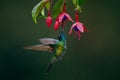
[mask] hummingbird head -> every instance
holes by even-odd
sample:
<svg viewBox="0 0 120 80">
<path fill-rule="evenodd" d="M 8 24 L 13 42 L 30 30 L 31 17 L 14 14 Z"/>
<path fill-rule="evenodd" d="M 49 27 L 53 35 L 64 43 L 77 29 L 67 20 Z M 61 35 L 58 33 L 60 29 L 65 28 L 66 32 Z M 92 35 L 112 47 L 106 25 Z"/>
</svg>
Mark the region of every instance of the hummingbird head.
<svg viewBox="0 0 120 80">
<path fill-rule="evenodd" d="M 66 37 L 64 31 L 60 31 L 58 36 L 58 40 L 60 41 L 64 40 L 62 41 L 66 40 Z"/>
</svg>

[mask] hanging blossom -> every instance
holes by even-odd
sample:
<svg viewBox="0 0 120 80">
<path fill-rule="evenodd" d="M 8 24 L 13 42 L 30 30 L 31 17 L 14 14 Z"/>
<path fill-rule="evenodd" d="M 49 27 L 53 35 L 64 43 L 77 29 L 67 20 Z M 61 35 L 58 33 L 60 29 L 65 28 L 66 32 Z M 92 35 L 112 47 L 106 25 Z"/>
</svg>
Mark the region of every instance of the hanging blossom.
<svg viewBox="0 0 120 80">
<path fill-rule="evenodd" d="M 51 27 L 52 22 L 52 18 L 50 14 L 51 8 L 51 3 L 52 5 L 51 0 L 49 0 L 50 4 L 49 10 L 48 11 L 48 15 L 46 19 L 46 23 L 49 29 L 50 25 Z"/>
<path fill-rule="evenodd" d="M 52 17 L 50 15 L 50 9 L 48 12 L 48 17 L 46 19 L 46 23 L 49 29 L 50 25 L 51 27 L 52 21 Z"/>
<path fill-rule="evenodd" d="M 56 19 L 54 26 L 54 30 L 57 30 L 59 28 L 60 24 L 60 23 L 64 23 L 66 21 L 70 21 L 74 22 L 70 16 L 70 15 L 66 13 L 66 3 L 64 3 L 63 10 L 64 11 L 60 14 L 58 16 Z"/>
<path fill-rule="evenodd" d="M 75 15 L 76 19 L 76 23 L 74 23 L 71 27 L 70 32 L 69 30 L 69 35 L 73 34 L 72 33 L 72 30 L 76 31 L 75 32 L 75 36 L 78 35 L 78 40 L 80 40 L 81 34 L 82 33 L 87 32 L 87 30 L 83 23 L 79 22 L 79 18 L 77 10 L 76 13 L 76 17 Z"/>
</svg>

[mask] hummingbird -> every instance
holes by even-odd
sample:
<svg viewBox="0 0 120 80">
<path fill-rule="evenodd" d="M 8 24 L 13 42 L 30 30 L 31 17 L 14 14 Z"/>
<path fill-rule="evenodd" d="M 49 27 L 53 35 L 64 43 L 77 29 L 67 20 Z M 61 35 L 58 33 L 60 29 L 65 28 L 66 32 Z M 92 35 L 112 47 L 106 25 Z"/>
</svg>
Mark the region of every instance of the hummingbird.
<svg viewBox="0 0 120 80">
<path fill-rule="evenodd" d="M 58 39 L 48 38 L 42 38 L 39 40 L 41 44 L 35 45 L 24 47 L 25 49 L 34 50 L 43 51 L 47 51 L 51 53 L 52 55 L 50 62 L 47 69 L 46 73 L 48 73 L 52 66 L 54 64 L 59 61 L 62 61 L 63 57 L 66 52 L 66 46 L 67 48 L 66 43 L 66 37 L 64 31 L 63 30 L 59 32 Z"/>
</svg>

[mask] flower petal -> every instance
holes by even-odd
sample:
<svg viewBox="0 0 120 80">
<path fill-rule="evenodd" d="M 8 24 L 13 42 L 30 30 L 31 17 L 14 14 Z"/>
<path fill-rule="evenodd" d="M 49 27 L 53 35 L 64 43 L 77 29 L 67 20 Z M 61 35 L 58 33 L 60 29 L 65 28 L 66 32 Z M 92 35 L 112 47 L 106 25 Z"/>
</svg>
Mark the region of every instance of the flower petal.
<svg viewBox="0 0 120 80">
<path fill-rule="evenodd" d="M 81 36 L 81 32 L 79 31 L 75 31 L 74 37 L 78 36 L 78 40 L 80 40 Z"/>
<path fill-rule="evenodd" d="M 81 36 L 81 32 L 79 30 L 77 33 L 78 36 L 78 40 L 80 40 Z"/>
<path fill-rule="evenodd" d="M 76 22 L 77 26 L 77 27 L 79 30 L 79 31 L 83 33 L 84 31 L 83 24 L 79 22 Z"/>
<path fill-rule="evenodd" d="M 70 36 L 72 34 L 72 30 L 76 25 L 76 23 L 74 23 L 71 27 L 69 33 Z"/>
<path fill-rule="evenodd" d="M 69 20 L 73 22 L 74 22 L 70 16 L 71 15 L 69 15 L 66 13 L 64 13 L 65 15 L 68 19 Z"/>
<path fill-rule="evenodd" d="M 88 32 L 88 30 L 84 24 L 82 24 L 84 29 L 84 32 Z"/>
<path fill-rule="evenodd" d="M 58 16 L 59 20 L 59 23 L 61 23 L 64 17 L 64 13 L 62 13 Z"/>
</svg>

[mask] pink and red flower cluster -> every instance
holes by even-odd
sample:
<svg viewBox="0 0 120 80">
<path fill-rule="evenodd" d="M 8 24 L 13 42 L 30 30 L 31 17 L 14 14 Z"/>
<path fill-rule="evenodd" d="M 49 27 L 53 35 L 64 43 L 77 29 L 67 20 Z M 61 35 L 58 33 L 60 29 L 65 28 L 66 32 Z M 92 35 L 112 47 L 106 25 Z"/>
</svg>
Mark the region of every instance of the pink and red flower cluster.
<svg viewBox="0 0 120 80">
<path fill-rule="evenodd" d="M 87 30 L 84 24 L 79 21 L 79 17 L 78 12 L 76 9 L 76 14 L 75 19 L 76 17 L 76 22 L 72 25 L 70 29 L 69 34 L 70 36 L 72 34 L 72 30 L 74 30 L 75 36 L 77 35 L 78 36 L 78 40 L 80 40 L 81 34 L 82 33 L 87 32 Z M 64 27 L 64 23 L 67 21 L 69 21 L 74 22 L 72 18 L 71 18 L 69 14 L 66 13 L 66 4 L 64 4 L 63 8 L 63 12 L 58 15 L 55 22 L 54 27 L 55 32 L 57 30 L 59 30 L 57 29 L 61 26 L 59 25 L 62 24 L 62 29 Z M 46 23 L 48 27 L 50 27 L 52 23 L 52 17 L 50 15 L 50 11 L 48 11 L 48 17 L 46 19 Z"/>
</svg>

